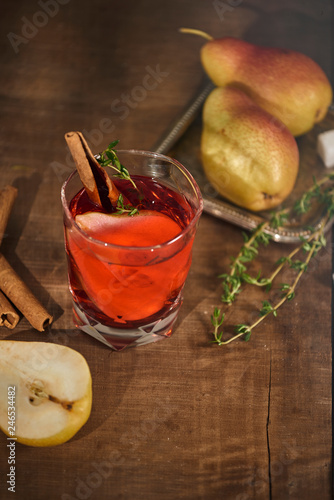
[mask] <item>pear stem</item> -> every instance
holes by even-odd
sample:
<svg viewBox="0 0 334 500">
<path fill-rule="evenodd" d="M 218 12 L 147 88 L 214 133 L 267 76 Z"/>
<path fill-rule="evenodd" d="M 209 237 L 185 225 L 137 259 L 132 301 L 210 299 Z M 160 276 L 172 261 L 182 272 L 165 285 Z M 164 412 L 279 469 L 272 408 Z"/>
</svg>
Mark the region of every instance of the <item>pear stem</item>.
<svg viewBox="0 0 334 500">
<path fill-rule="evenodd" d="M 213 37 L 205 32 L 201 30 L 189 28 L 181 28 L 178 30 L 182 33 L 185 33 L 198 35 L 210 41 L 213 40 Z"/>
</svg>

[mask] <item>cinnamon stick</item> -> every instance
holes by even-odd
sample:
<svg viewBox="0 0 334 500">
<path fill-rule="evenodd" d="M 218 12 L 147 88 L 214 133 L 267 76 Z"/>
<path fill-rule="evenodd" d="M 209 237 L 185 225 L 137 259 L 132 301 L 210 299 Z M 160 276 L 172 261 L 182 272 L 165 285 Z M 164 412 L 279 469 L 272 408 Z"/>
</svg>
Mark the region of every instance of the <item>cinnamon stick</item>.
<svg viewBox="0 0 334 500">
<path fill-rule="evenodd" d="M 17 189 L 12 186 L 8 185 L 0 191 L 0 245 L 4 236 L 7 224 L 13 205 L 17 195 Z"/>
<path fill-rule="evenodd" d="M 65 134 L 65 139 L 75 162 L 80 178 L 90 199 L 96 204 L 101 206 L 108 210 L 111 205 L 116 206 L 119 197 L 119 193 L 116 187 L 109 177 L 104 169 L 100 165 L 92 153 L 86 141 L 81 132 L 69 132 Z"/>
<path fill-rule="evenodd" d="M 0 291 L 0 326 L 6 326 L 6 327 L 11 329 L 15 328 L 18 323 L 20 318 L 18 313 L 7 299 L 4 294 Z"/>
<path fill-rule="evenodd" d="M 4 237 L 7 224 L 14 202 L 17 196 L 17 189 L 12 186 L 8 185 L 0 191 L 0 245 Z M 5 326 L 11 329 L 15 328 L 18 323 L 20 318 L 19 315 L 12 305 L 0 290 L 0 326 Z"/>
<path fill-rule="evenodd" d="M 10 265 L 2 254 L 0 254 L 0 288 L 2 291 L 25 317 L 36 330 L 44 331 L 47 327 L 53 321 L 53 317 L 48 313 Z"/>
</svg>

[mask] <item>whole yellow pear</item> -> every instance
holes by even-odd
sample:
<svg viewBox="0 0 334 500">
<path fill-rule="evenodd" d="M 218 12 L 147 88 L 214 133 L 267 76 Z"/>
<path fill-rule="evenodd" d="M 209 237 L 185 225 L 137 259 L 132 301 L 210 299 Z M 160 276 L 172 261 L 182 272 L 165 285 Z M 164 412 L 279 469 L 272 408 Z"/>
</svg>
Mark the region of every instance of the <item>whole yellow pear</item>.
<svg viewBox="0 0 334 500">
<path fill-rule="evenodd" d="M 221 195 L 237 205 L 252 211 L 268 210 L 277 206 L 291 193 L 295 183 L 299 167 L 299 154 L 296 140 L 285 126 L 277 119 L 258 106 L 255 102 L 239 89 L 219 87 L 213 90 L 207 98 L 203 110 L 203 127 L 201 141 L 201 154 L 204 171 L 209 181 Z"/>
<path fill-rule="evenodd" d="M 201 48 L 201 59 L 203 67 L 216 86 L 231 86 L 241 89 L 261 107 L 282 121 L 294 136 L 300 136 L 313 128 L 314 124 L 320 122 L 325 116 L 333 98 L 333 93 L 329 80 L 320 66 L 309 57 L 299 52 L 277 48 L 260 47 L 233 37 L 225 37 L 223 38 L 210 40 Z"/>
</svg>

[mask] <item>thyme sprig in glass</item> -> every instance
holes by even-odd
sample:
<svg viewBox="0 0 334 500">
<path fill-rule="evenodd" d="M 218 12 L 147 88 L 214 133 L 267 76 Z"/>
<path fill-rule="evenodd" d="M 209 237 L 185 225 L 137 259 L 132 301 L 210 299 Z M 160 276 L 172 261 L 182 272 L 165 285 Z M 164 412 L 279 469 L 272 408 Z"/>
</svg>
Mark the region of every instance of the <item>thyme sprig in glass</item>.
<svg viewBox="0 0 334 500">
<path fill-rule="evenodd" d="M 295 296 L 295 290 L 303 274 L 307 271 L 309 263 L 314 256 L 318 253 L 320 249 L 326 246 L 325 229 L 328 222 L 334 215 L 334 189 L 332 185 L 326 187 L 326 184 L 334 180 L 334 174 L 328 174 L 318 182 L 314 180 L 313 186 L 303 195 L 293 208 L 293 212 L 300 214 L 307 213 L 315 199 L 325 205 L 326 211 L 320 222 L 317 229 L 313 229 L 308 238 L 300 237 L 301 243 L 286 256 L 282 257 L 276 264 L 276 268 L 268 278 L 260 278 L 260 271 L 255 278 L 248 274 L 246 264 L 258 257 L 258 248 L 260 243 L 268 244 L 272 237 L 264 232 L 268 227 L 277 228 L 284 225 L 288 218 L 288 211 L 284 210 L 273 215 L 269 221 L 261 224 L 254 230 L 250 237 L 244 236 L 245 242 L 236 258 L 232 260 L 231 270 L 230 274 L 219 275 L 223 280 L 222 284 L 223 288 L 222 302 L 230 306 L 235 299 L 237 294 L 241 292 L 241 284 L 246 283 L 252 285 L 265 287 L 266 293 L 270 290 L 277 275 L 282 271 L 283 267 L 288 266 L 296 271 L 297 275 L 291 284 L 285 283 L 280 284 L 281 296 L 274 305 L 268 300 L 262 301 L 262 306 L 259 312 L 259 318 L 250 325 L 244 324 L 236 324 L 234 335 L 227 340 L 223 340 L 223 331 L 222 327 L 225 319 L 225 313 L 219 308 L 215 307 L 211 320 L 214 329 L 213 334 L 215 344 L 224 345 L 240 338 L 248 342 L 254 329 L 271 314 L 276 318 L 278 309 L 287 301 L 292 300 Z M 304 254 L 304 259 L 300 260 L 295 257 L 300 253 Z"/>
<path fill-rule="evenodd" d="M 97 158 L 98 163 L 103 167 L 107 166 L 111 168 L 117 172 L 114 175 L 119 178 L 130 181 L 134 188 L 137 189 L 136 185 L 125 166 L 121 164 L 118 158 L 115 148 L 120 141 L 116 140 L 111 142 L 108 146 Z M 131 216 L 139 213 L 138 209 L 128 204 L 124 204 L 124 199 L 122 194 L 120 194 L 117 202 L 116 209 L 116 214 L 119 215 L 127 214 Z"/>
<path fill-rule="evenodd" d="M 111 168 L 116 171 L 116 177 L 130 181 L 135 189 L 137 189 L 136 185 L 132 179 L 128 171 L 124 165 L 122 165 L 118 158 L 115 148 L 119 142 L 117 139 L 109 144 L 107 148 L 97 157 L 97 160 L 102 167 L 106 167 L 107 166 Z"/>
<path fill-rule="evenodd" d="M 119 196 L 117 202 L 116 210 L 115 214 L 119 215 L 123 215 L 126 214 L 130 216 L 132 216 L 138 214 L 139 212 L 138 208 L 131 206 L 133 205 L 128 204 L 124 204 L 123 194 L 119 194 Z"/>
</svg>

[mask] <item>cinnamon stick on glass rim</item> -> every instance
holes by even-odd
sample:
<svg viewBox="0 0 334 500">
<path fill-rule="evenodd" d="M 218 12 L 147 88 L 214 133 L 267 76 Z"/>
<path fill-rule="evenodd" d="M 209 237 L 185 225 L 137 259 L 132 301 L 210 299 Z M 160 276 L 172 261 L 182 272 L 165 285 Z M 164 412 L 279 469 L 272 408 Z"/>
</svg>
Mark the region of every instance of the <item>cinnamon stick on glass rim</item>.
<svg viewBox="0 0 334 500">
<path fill-rule="evenodd" d="M 65 134 L 65 139 L 75 162 L 80 178 L 90 199 L 96 204 L 101 206 L 109 211 L 112 206 L 116 206 L 119 198 L 119 192 L 114 184 L 109 177 L 104 169 L 100 165 L 92 153 L 86 141 L 81 132 L 69 132 Z"/>
<path fill-rule="evenodd" d="M 49 324 L 53 321 L 53 318 L 40 303 L 30 290 L 10 265 L 2 254 L 0 254 L 0 288 L 4 293 L 25 317 L 36 330 L 44 331 Z"/>
</svg>

